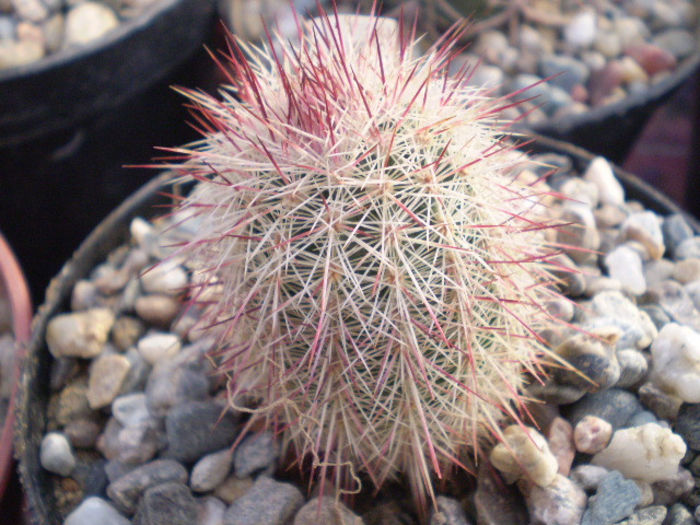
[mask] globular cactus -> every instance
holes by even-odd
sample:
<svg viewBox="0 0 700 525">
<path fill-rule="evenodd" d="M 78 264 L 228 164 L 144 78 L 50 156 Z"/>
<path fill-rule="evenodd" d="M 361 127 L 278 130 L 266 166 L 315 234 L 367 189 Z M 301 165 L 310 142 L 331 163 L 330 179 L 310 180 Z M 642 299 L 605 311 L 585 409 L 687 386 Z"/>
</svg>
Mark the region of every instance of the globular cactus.
<svg viewBox="0 0 700 525">
<path fill-rule="evenodd" d="M 465 82 L 468 69 L 449 75 L 456 29 L 419 57 L 407 28 L 376 17 L 348 18 L 335 14 L 299 24 L 299 43 L 277 42 L 259 49 L 233 41 L 226 55 L 231 84 L 216 97 L 188 90 L 204 138 L 185 148 L 174 149 L 188 160 L 176 166 L 180 174 L 199 182 L 177 211 L 181 221 L 195 221 L 194 235 L 180 250 L 196 273 L 191 296 L 203 308 L 203 322 L 218 334 L 218 358 L 227 376 L 231 406 L 251 414 L 249 425 L 277 430 L 285 446 L 301 458 L 311 458 L 316 477 L 346 490 L 357 489 L 360 475 L 366 475 L 376 487 L 402 473 L 420 504 L 434 496 L 433 483 L 501 433 L 499 423 L 506 417 L 523 419 L 523 401 L 519 392 L 525 373 L 538 377 L 549 351 L 536 333 L 551 321 L 544 304 L 554 294 L 547 263 L 554 250 L 545 243 L 543 230 L 553 225 L 543 216 L 542 195 L 536 182 L 516 176 L 515 166 L 526 161 L 505 138 L 498 112 L 509 100 L 493 100 Z"/>
</svg>

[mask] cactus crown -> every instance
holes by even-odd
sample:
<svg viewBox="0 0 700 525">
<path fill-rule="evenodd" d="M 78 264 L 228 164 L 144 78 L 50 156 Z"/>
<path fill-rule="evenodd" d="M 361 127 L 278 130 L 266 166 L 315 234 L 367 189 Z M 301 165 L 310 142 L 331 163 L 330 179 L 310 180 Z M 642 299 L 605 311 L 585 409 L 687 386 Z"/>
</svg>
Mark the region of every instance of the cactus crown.
<svg viewBox="0 0 700 525">
<path fill-rule="evenodd" d="M 543 242 L 540 193 L 514 174 L 525 158 L 512 150 L 496 117 L 504 103 L 466 84 L 467 68 L 448 76 L 456 29 L 419 57 L 407 28 L 377 17 L 347 18 L 335 14 L 299 26 L 299 43 L 278 42 L 259 48 L 233 41 L 226 56 L 230 83 L 217 98 L 195 91 L 186 92 L 197 108 L 203 139 L 178 151 L 188 159 L 178 170 L 199 183 L 178 209 L 183 220 L 197 221 L 195 237 L 180 249 L 195 270 L 194 301 L 202 304 L 205 323 L 217 329 L 221 367 L 229 374 L 229 397 L 233 407 L 251 412 L 251 420 L 278 431 L 300 458 L 311 456 L 317 477 L 351 491 L 362 472 L 378 487 L 386 480 L 404 473 L 419 503 L 433 495 L 432 482 L 453 465 L 462 465 L 467 452 L 500 435 L 499 423 L 505 415 L 519 420 L 523 405 L 518 391 L 526 371 L 538 376 L 546 348 L 535 333 L 549 319 L 542 304 L 553 294 L 545 262 L 551 253 Z"/>
</svg>

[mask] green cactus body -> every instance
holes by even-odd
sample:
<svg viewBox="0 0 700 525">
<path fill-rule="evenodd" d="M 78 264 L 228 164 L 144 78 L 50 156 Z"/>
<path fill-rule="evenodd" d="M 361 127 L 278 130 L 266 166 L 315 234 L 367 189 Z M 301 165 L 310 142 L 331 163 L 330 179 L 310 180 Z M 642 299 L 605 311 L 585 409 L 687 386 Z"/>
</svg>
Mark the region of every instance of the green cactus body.
<svg viewBox="0 0 700 525">
<path fill-rule="evenodd" d="M 500 436 L 499 423 L 505 416 L 520 418 L 523 372 L 538 374 L 546 349 L 535 333 L 550 320 L 542 303 L 554 294 L 545 264 L 551 254 L 541 230 L 551 226 L 543 217 L 540 191 L 514 176 L 514 167 L 526 160 L 503 140 L 502 124 L 494 119 L 503 101 L 494 101 L 464 82 L 466 71 L 448 77 L 454 32 L 417 59 L 402 27 L 378 18 L 361 19 L 332 16 L 318 19 L 299 32 L 299 44 L 278 44 L 273 50 L 231 47 L 232 85 L 216 98 L 195 91 L 187 93 L 198 108 L 204 139 L 179 151 L 189 159 L 177 169 L 199 183 L 177 211 L 183 220 L 197 220 L 197 233 L 181 250 L 194 270 L 198 284 L 190 292 L 205 312 L 203 321 L 217 332 L 221 368 L 229 374 L 229 397 L 234 408 L 251 412 L 251 421 L 276 429 L 300 458 L 311 457 L 318 477 L 347 490 L 357 489 L 358 474 L 367 474 L 376 486 L 403 473 L 419 502 L 433 495 L 432 483 L 486 441 Z"/>
</svg>

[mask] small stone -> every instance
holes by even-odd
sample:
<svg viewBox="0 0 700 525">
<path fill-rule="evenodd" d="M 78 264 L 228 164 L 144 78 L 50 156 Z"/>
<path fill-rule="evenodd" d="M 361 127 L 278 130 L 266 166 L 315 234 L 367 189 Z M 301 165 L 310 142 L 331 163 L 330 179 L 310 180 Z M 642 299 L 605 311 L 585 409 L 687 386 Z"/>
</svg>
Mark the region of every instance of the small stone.
<svg viewBox="0 0 700 525">
<path fill-rule="evenodd" d="M 11 0 L 16 15 L 23 19 L 33 22 L 39 22 L 45 20 L 48 16 L 49 12 L 45 5 L 39 0 Z"/>
<path fill-rule="evenodd" d="M 690 404 L 684 403 L 680 408 L 675 426 L 675 431 L 682 436 L 684 440 L 690 448 L 696 451 L 700 451 L 700 404 Z"/>
<path fill-rule="evenodd" d="M 654 496 L 654 504 L 669 506 L 679 501 L 684 496 L 691 493 L 695 487 L 695 480 L 691 472 L 683 468 L 679 468 L 675 475 L 671 478 L 653 483 L 652 488 Z"/>
<path fill-rule="evenodd" d="M 144 324 L 138 319 L 127 316 L 122 316 L 117 318 L 112 329 L 112 340 L 119 350 L 125 351 L 136 344 L 139 339 L 143 334 L 145 330 Z"/>
<path fill-rule="evenodd" d="M 683 240 L 676 248 L 674 255 L 677 260 L 682 260 L 688 258 L 700 258 L 700 236 L 696 236 Z"/>
<path fill-rule="evenodd" d="M 610 423 L 614 430 L 624 427 L 629 419 L 635 414 L 643 409 L 642 406 L 636 396 L 628 391 L 616 388 L 606 390 L 590 394 L 571 406 L 568 412 L 568 419 L 575 427 L 582 418 L 588 415 L 596 416 Z"/>
<path fill-rule="evenodd" d="M 545 487 L 553 482 L 558 470 L 558 463 L 556 457 L 552 454 L 544 437 L 533 428 L 529 427 L 524 428 L 518 425 L 509 425 L 503 433 L 503 442 L 497 444 L 490 453 L 489 458 L 494 467 L 500 471 L 511 481 L 518 479 L 526 479 L 541 487 Z"/>
<path fill-rule="evenodd" d="M 576 14 L 564 28 L 564 38 L 567 44 L 576 49 L 585 48 L 591 46 L 595 39 L 597 26 L 597 17 L 595 11 L 588 9 L 583 9 Z"/>
<path fill-rule="evenodd" d="M 594 454 L 599 452 L 605 448 L 608 444 L 612 435 L 612 426 L 606 421 L 594 416 L 585 416 L 576 425 L 573 436 L 576 449 L 580 452 L 588 454 Z"/>
<path fill-rule="evenodd" d="M 674 421 L 682 404 L 682 400 L 675 395 L 669 394 L 663 391 L 656 385 L 650 382 L 646 382 L 638 388 L 637 394 L 643 405 L 653 412 L 654 415 L 661 419 L 669 421 Z"/>
<path fill-rule="evenodd" d="M 69 384 L 59 393 L 56 410 L 56 420 L 58 424 L 64 426 L 74 420 L 84 418 L 88 419 L 92 417 L 93 412 L 90 408 L 87 398 L 87 382 L 84 380 L 76 380 Z"/>
<path fill-rule="evenodd" d="M 631 349 L 624 349 L 617 352 L 617 358 L 620 369 L 620 376 L 616 384 L 617 387 L 624 388 L 629 387 L 638 383 L 645 377 L 648 369 L 648 363 L 643 354 L 637 350 Z"/>
<path fill-rule="evenodd" d="M 189 490 L 184 484 L 173 482 L 153 486 L 145 491 L 139 503 L 134 520 L 134 525 L 193 525 L 197 517 L 197 503 Z"/>
<path fill-rule="evenodd" d="M 695 38 L 689 31 L 682 29 L 669 29 L 653 37 L 653 44 L 673 55 L 677 60 L 681 60 L 693 53 L 697 48 L 697 43 Z"/>
<path fill-rule="evenodd" d="M 69 476 L 73 471 L 76 465 L 76 460 L 71 449 L 70 443 L 64 434 L 57 432 L 50 432 L 43 437 L 40 447 L 40 462 L 42 467 L 50 472 L 63 476 Z"/>
<path fill-rule="evenodd" d="M 251 524 L 284 525 L 289 521 L 303 505 L 304 499 L 300 491 L 292 484 L 278 482 L 268 477 L 261 476 L 254 484 L 248 492 L 233 502 L 224 514 L 224 525 L 247 525 Z"/>
<path fill-rule="evenodd" d="M 619 37 L 616 33 L 607 31 L 597 31 L 593 45 L 595 50 L 599 52 L 606 57 L 610 59 L 616 58 L 622 51 L 622 45 Z"/>
<path fill-rule="evenodd" d="M 179 463 L 169 459 L 159 459 L 136 468 L 115 480 L 107 488 L 107 495 L 117 506 L 127 514 L 131 514 L 135 512 L 140 498 L 145 490 L 151 487 L 170 482 L 186 483 L 188 476 L 186 469 Z"/>
<path fill-rule="evenodd" d="M 649 78 L 647 74 L 641 66 L 632 58 L 628 56 L 625 56 L 619 59 L 619 63 L 621 67 L 622 75 L 622 81 L 629 86 L 630 90 L 635 86 L 639 86 L 640 91 L 642 92 L 646 91 Z"/>
<path fill-rule="evenodd" d="M 235 438 L 237 429 L 236 418 L 230 411 L 213 401 L 190 401 L 175 406 L 168 412 L 165 422 L 168 443 L 167 456 L 186 463 L 197 460 L 205 454 L 219 450 L 232 444 Z"/>
<path fill-rule="evenodd" d="M 111 311 L 101 308 L 97 308 L 81 312 L 56 315 L 48 324 L 46 332 L 46 339 L 49 350 L 54 357 L 69 357 L 92 358 L 100 354 L 106 342 L 115 319 L 114 315 Z"/>
<path fill-rule="evenodd" d="M 293 525 L 306 525 L 314 523 L 329 525 L 364 525 L 364 521 L 340 502 L 331 497 L 327 496 L 322 498 L 313 498 L 301 507 L 294 517 Z M 464 513 L 459 506 L 458 502 L 443 496 L 437 496 L 438 511 L 431 519 L 430 525 L 468 525 Z M 436 518 L 442 513 L 449 517 L 444 519 Z M 462 521 L 459 520 L 461 510 Z"/>
<path fill-rule="evenodd" d="M 599 196 L 601 203 L 613 206 L 622 206 L 625 201 L 625 195 L 623 187 L 615 177 L 612 168 L 608 162 L 604 157 L 596 157 L 590 163 L 583 175 L 584 180 L 592 182 L 598 187 L 599 192 Z"/>
<path fill-rule="evenodd" d="M 179 339 L 175 334 L 165 333 L 150 333 L 140 339 L 137 346 L 139 352 L 149 364 L 154 364 L 163 359 L 168 359 L 178 354 L 181 348 L 181 343 Z"/>
<path fill-rule="evenodd" d="M 616 471 L 611 471 L 606 474 L 601 481 L 594 496 L 590 498 L 588 507 L 584 514 L 580 525 L 590 525 L 611 524 L 630 516 L 641 498 L 641 491 L 633 481 L 625 479 L 621 473 Z"/>
<path fill-rule="evenodd" d="M 119 25 L 119 21 L 113 10 L 103 4 L 91 1 L 85 1 L 69 9 L 66 18 L 65 41 L 65 46 L 76 45 L 83 45 L 88 43 L 101 37 Z"/>
<path fill-rule="evenodd" d="M 121 396 L 113 400 L 112 405 L 112 415 L 120 423 L 126 427 L 131 426 L 136 426 L 148 422 L 151 418 L 146 403 L 146 395 L 143 393 L 134 393 Z"/>
<path fill-rule="evenodd" d="M 134 392 L 139 392 L 143 391 L 151 373 L 152 368 L 141 355 L 136 348 L 131 348 L 125 353 L 125 357 L 129 360 L 131 366 L 129 372 L 122 385 L 121 394 L 126 394 Z"/>
<path fill-rule="evenodd" d="M 676 58 L 669 52 L 656 45 L 647 42 L 632 45 L 626 48 L 625 53 L 629 56 L 636 60 L 649 75 L 653 76 L 661 72 L 669 71 L 675 68 L 677 64 Z"/>
<path fill-rule="evenodd" d="M 223 522 L 223 518 L 226 508 L 226 504 L 219 499 L 213 496 L 207 496 L 198 500 L 198 509 L 196 525 L 221 525 Z"/>
<path fill-rule="evenodd" d="M 692 299 L 684 287 L 678 282 L 671 280 L 666 280 L 649 288 L 648 299 L 653 301 L 660 305 L 669 317 L 680 324 L 685 325 L 696 330 L 700 330 L 700 313 L 696 308 Z"/>
<path fill-rule="evenodd" d="M 486 89 L 493 90 L 501 87 L 504 82 L 504 74 L 502 69 L 498 67 L 481 63 L 470 77 L 468 81 L 469 85 L 480 87 Z"/>
<path fill-rule="evenodd" d="M 623 240 L 633 240 L 642 243 L 652 259 L 659 259 L 663 256 L 665 249 L 662 230 L 658 216 L 654 213 L 649 211 L 644 211 L 630 214 L 621 226 L 621 235 Z"/>
<path fill-rule="evenodd" d="M 679 503 L 678 503 L 671 506 L 669 510 L 668 515 L 663 525 L 695 525 L 695 521 L 692 514 L 691 514 L 686 507 Z"/>
<path fill-rule="evenodd" d="M 502 480 L 496 476 L 494 471 L 486 462 L 482 462 L 477 473 L 477 488 L 474 498 L 474 504 L 479 525 L 523 524 L 530 522 L 520 494 L 515 488 L 504 484 Z"/>
<path fill-rule="evenodd" d="M 625 245 L 621 245 L 616 248 L 605 257 L 604 262 L 610 276 L 620 282 L 624 290 L 633 295 L 640 295 L 644 293 L 647 287 L 642 268 L 642 260 L 637 252 Z"/>
<path fill-rule="evenodd" d="M 552 483 L 545 487 L 532 486 L 526 493 L 526 501 L 530 516 L 530 525 L 557 525 L 576 524 L 580 523 L 588 499 L 582 488 L 561 474 L 557 474 Z"/>
<path fill-rule="evenodd" d="M 567 385 L 563 385 L 553 381 L 548 381 L 543 385 L 537 381 L 528 386 L 527 391 L 533 398 L 548 403 L 556 405 L 568 405 L 576 402 L 585 396 L 586 392 L 583 388 Z"/>
<path fill-rule="evenodd" d="M 44 22 L 42 26 L 45 39 L 45 46 L 47 53 L 53 53 L 59 50 L 62 44 L 64 34 L 65 20 L 62 14 L 58 13 Z"/>
<path fill-rule="evenodd" d="M 572 469 L 570 477 L 572 481 L 579 485 L 585 490 L 595 490 L 608 472 L 606 468 L 599 466 L 587 464 L 583 464 Z"/>
<path fill-rule="evenodd" d="M 637 505 L 637 508 L 642 508 L 651 505 L 654 501 L 654 496 L 651 484 L 647 482 L 639 480 L 632 480 L 636 483 L 642 494 L 640 501 Z"/>
<path fill-rule="evenodd" d="M 180 353 L 171 359 L 160 360 L 154 367 L 149 377 L 145 389 L 149 411 L 159 417 L 164 416 L 172 406 L 188 401 L 197 401 L 207 399 L 210 386 L 209 374 L 211 370 L 211 365 L 206 357 L 206 352 L 211 346 L 211 340 L 202 340 L 182 349 Z"/>
<path fill-rule="evenodd" d="M 87 396 L 88 402 L 92 409 L 98 409 L 110 405 L 120 391 L 131 366 L 129 360 L 121 354 L 109 354 L 101 356 L 95 360 L 90 368 Z"/>
<path fill-rule="evenodd" d="M 94 421 L 87 419 L 80 419 L 69 422 L 64 428 L 64 433 L 74 448 L 94 448 L 98 437 L 103 428 L 100 425 Z"/>
<path fill-rule="evenodd" d="M 555 371 L 553 375 L 558 382 L 579 387 L 592 392 L 611 387 L 617 382 L 620 372 L 615 350 L 615 345 L 621 334 L 621 330 L 614 326 L 597 328 L 589 332 L 574 334 L 555 348 L 555 353 L 564 359 L 571 365 L 572 369 L 561 368 Z"/>
<path fill-rule="evenodd" d="M 140 278 L 142 287 L 147 294 L 157 294 L 176 295 L 182 293 L 188 282 L 188 277 L 186 271 L 175 261 L 169 261 L 165 262 L 161 262 L 155 266 L 145 271 Z"/>
<path fill-rule="evenodd" d="M 652 366 L 650 377 L 651 381 L 661 389 L 666 392 L 677 396 L 684 401 L 690 403 L 700 403 L 700 334 L 689 327 L 673 323 L 669 323 L 663 327 L 651 346 Z"/>
<path fill-rule="evenodd" d="M 63 523 L 65 525 L 130 525 L 131 521 L 119 513 L 112 505 L 102 498 L 93 496 L 86 499 L 68 515 Z"/>
<path fill-rule="evenodd" d="M 566 254 L 579 264 L 585 261 L 591 257 L 591 252 L 599 249 L 600 238 L 591 209 L 583 205 L 574 206 L 569 204 L 563 211 L 560 220 L 566 226 L 561 226 L 557 228 L 557 232 L 556 241 L 568 247 L 565 248 Z"/>
<path fill-rule="evenodd" d="M 668 512 L 666 507 L 659 505 L 654 505 L 643 508 L 636 511 L 629 516 L 629 518 L 619 523 L 619 525 L 662 525 Z"/>
<path fill-rule="evenodd" d="M 228 504 L 230 504 L 242 496 L 253 486 L 253 482 L 252 478 L 238 478 L 235 476 L 230 476 L 214 489 L 214 495 Z"/>
<path fill-rule="evenodd" d="M 670 430 L 655 423 L 649 423 L 642 426 L 617 430 L 614 434 L 610 443 L 605 449 L 594 456 L 591 463 L 617 470 L 626 477 L 651 482 L 672 478 L 676 474 L 680 462 L 686 451 L 686 445 L 681 437 Z"/>
<path fill-rule="evenodd" d="M 78 280 L 73 288 L 71 296 L 71 310 L 75 312 L 89 309 L 97 307 L 99 304 L 99 293 L 94 283 L 88 280 Z"/>
<path fill-rule="evenodd" d="M 228 448 L 204 456 L 193 466 L 190 478 L 190 486 L 194 492 L 207 492 L 213 490 L 225 480 L 230 471 L 233 460 L 233 452 Z"/>
<path fill-rule="evenodd" d="M 550 450 L 557 460 L 558 464 L 558 472 L 564 476 L 568 476 L 575 454 L 573 438 L 573 429 L 569 422 L 560 417 L 556 417 L 551 423 L 547 431 L 547 440 Z"/>
<path fill-rule="evenodd" d="M 622 84 L 624 76 L 624 69 L 619 60 L 612 60 L 605 65 L 602 69 L 593 71 L 589 82 L 590 95 L 589 99 L 592 106 L 599 106 L 606 102 L 612 94 L 616 92 Z M 605 202 L 601 195 L 601 202 Z"/>
<path fill-rule="evenodd" d="M 675 214 L 667 217 L 665 219 L 662 226 L 662 230 L 664 235 L 664 242 L 671 254 L 675 256 L 676 248 L 684 241 L 693 237 L 694 235 L 693 229 L 690 227 L 682 214 Z"/>
<path fill-rule="evenodd" d="M 599 193 L 598 186 L 591 181 L 587 181 L 579 177 L 572 177 L 561 185 L 558 192 L 570 200 L 564 200 L 565 207 L 569 201 L 575 205 L 584 204 L 591 209 L 595 209 L 599 200 Z M 597 225 L 597 216 L 595 216 L 596 220 Z"/>
<path fill-rule="evenodd" d="M 168 327 L 175 318 L 181 309 L 181 305 L 179 301 L 171 296 L 159 294 L 152 294 L 137 298 L 134 305 L 135 310 L 141 319 L 156 326 Z"/>
<path fill-rule="evenodd" d="M 236 449 L 234 457 L 234 473 L 240 478 L 245 478 L 261 471 L 271 475 L 275 470 L 275 462 L 279 454 L 279 446 L 271 432 L 263 432 L 247 436 Z"/>
<path fill-rule="evenodd" d="M 554 77 L 549 80 L 550 84 L 557 86 L 563 89 L 567 92 L 571 92 L 574 86 L 585 84 L 589 75 L 588 67 L 582 62 L 572 57 L 565 55 L 547 55 L 540 59 L 540 75 L 545 78 Z"/>
</svg>

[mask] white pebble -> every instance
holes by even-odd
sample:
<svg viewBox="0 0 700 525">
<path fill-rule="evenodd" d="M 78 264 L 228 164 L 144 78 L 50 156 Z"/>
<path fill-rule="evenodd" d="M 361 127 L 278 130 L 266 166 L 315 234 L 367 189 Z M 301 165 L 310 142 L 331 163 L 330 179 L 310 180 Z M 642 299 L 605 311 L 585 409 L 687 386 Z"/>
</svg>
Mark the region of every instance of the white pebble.
<svg viewBox="0 0 700 525">
<path fill-rule="evenodd" d="M 145 292 L 149 294 L 167 294 L 174 295 L 182 292 L 188 281 L 187 272 L 175 261 L 166 261 L 160 263 L 153 267 L 148 269 L 142 274 L 140 278 L 142 286 Z"/>
<path fill-rule="evenodd" d="M 174 356 L 179 353 L 181 347 L 181 343 L 179 339 L 175 334 L 165 333 L 150 333 L 140 339 L 137 345 L 137 348 L 142 357 L 150 364 L 154 364 L 158 361 L 164 358 L 169 358 Z"/>
<path fill-rule="evenodd" d="M 72 473 L 76 465 L 76 461 L 69 442 L 64 434 L 57 432 L 50 432 L 43 437 L 40 447 L 40 462 L 42 467 L 48 471 L 63 476 L 67 476 Z"/>
<path fill-rule="evenodd" d="M 658 216 L 654 213 L 650 211 L 645 211 L 631 214 L 623 223 L 621 227 L 621 235 L 624 240 L 632 240 L 640 242 L 646 249 L 649 255 L 653 259 L 661 259 L 665 251 L 665 247 L 661 227 Z"/>
<path fill-rule="evenodd" d="M 104 4 L 90 1 L 86 1 L 77 5 L 70 10 L 66 16 L 64 45 L 81 45 L 86 44 L 102 36 L 119 25 L 119 21 L 114 11 Z"/>
<path fill-rule="evenodd" d="M 65 518 L 64 525 L 130 525 L 131 521 L 119 513 L 112 505 L 102 498 L 93 496 L 86 499 Z"/>
<path fill-rule="evenodd" d="M 91 358 L 100 354 L 108 338 L 109 333 L 116 317 L 110 310 L 102 308 L 96 308 L 87 311 L 57 315 L 48 324 L 46 334 L 46 340 L 50 353 L 55 357 L 70 357 Z"/>
<path fill-rule="evenodd" d="M 612 425 L 608 422 L 596 416 L 588 415 L 579 420 L 574 429 L 574 441 L 577 451 L 589 454 L 594 454 L 604 449 L 609 442 L 612 434 Z"/>
<path fill-rule="evenodd" d="M 567 43 L 575 48 L 587 48 L 592 44 L 595 38 L 597 21 L 595 12 L 589 9 L 585 9 L 576 14 L 564 29 L 564 37 Z"/>
<path fill-rule="evenodd" d="M 648 423 L 640 426 L 622 429 L 615 432 L 609 445 L 593 457 L 592 463 L 613 470 L 617 470 L 629 479 L 636 479 L 652 483 L 657 481 L 669 479 L 676 475 L 681 460 L 684 456 L 686 451 L 686 444 L 680 436 L 656 423 Z"/>
<path fill-rule="evenodd" d="M 643 267 L 641 258 L 637 252 L 628 246 L 622 245 L 616 248 L 605 257 L 604 262 L 608 270 L 609 276 L 619 281 L 625 291 L 633 295 L 641 295 L 646 291 L 647 287 L 643 271 Z"/>
<path fill-rule="evenodd" d="M 700 334 L 691 328 L 675 323 L 667 323 L 661 330 L 651 346 L 652 362 L 652 368 L 650 376 L 651 381 L 663 391 L 679 397 L 687 403 L 700 403 Z"/>
<path fill-rule="evenodd" d="M 602 157 L 596 157 L 590 163 L 583 176 L 584 179 L 593 183 L 598 187 L 599 193 L 600 203 L 616 206 L 620 206 L 624 204 L 625 200 L 624 188 L 616 178 L 610 165 L 606 159 Z"/>
<path fill-rule="evenodd" d="M 540 487 L 546 487 L 554 481 L 559 467 L 557 459 L 550 450 L 545 438 L 533 428 L 529 427 L 524 428 L 519 425 L 511 425 L 505 429 L 503 436 L 503 442 L 496 445 L 491 452 L 490 459 L 493 466 L 505 474 L 507 480 L 512 481 L 521 478 L 529 479 Z"/>
</svg>

